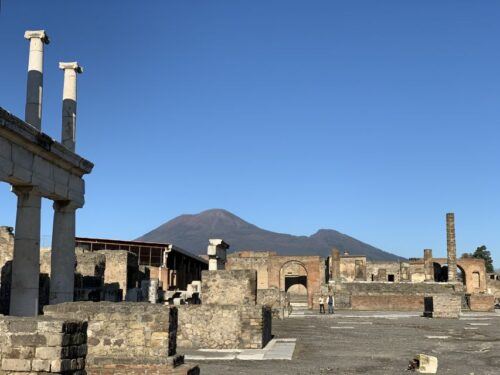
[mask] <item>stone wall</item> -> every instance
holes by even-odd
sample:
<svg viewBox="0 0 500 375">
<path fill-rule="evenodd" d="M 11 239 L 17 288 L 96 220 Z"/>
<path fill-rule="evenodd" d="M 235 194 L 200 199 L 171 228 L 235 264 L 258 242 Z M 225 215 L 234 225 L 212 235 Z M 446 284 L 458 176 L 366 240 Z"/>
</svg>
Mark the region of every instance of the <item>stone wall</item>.
<svg viewBox="0 0 500 375">
<path fill-rule="evenodd" d="M 258 252 L 242 251 L 230 254 L 227 257 L 226 269 L 236 270 L 239 269 L 252 269 L 257 271 L 257 289 L 269 289 L 269 264 L 268 259 L 270 255 L 276 255 L 276 253 L 270 252 Z"/>
<path fill-rule="evenodd" d="M 0 321 L 0 374 L 75 374 L 85 374 L 85 359 L 87 352 L 87 323 L 77 320 L 57 319 L 48 317 L 26 318 L 1 316 Z"/>
<path fill-rule="evenodd" d="M 201 292 L 203 304 L 232 305 L 250 304 L 255 305 L 257 298 L 257 274 L 255 270 L 228 270 L 210 271 L 206 270 L 202 272 L 202 283 Z"/>
<path fill-rule="evenodd" d="M 422 311 L 424 307 L 424 295 L 393 295 L 385 294 L 376 296 L 372 295 L 354 295 L 350 297 L 350 302 L 352 310 L 369 311 Z"/>
<path fill-rule="evenodd" d="M 44 311 L 46 316 L 71 318 L 76 317 L 88 321 L 88 353 L 87 362 L 89 367 L 101 367 L 105 365 L 136 362 L 158 358 L 164 358 L 175 355 L 176 351 L 177 319 L 177 309 L 162 305 L 124 302 L 119 303 L 105 302 L 74 302 L 45 306 Z"/>
<path fill-rule="evenodd" d="M 241 349 L 261 349 L 271 340 L 271 333 L 272 321 L 271 310 L 268 306 L 234 305 L 206 305 L 179 305 L 178 347 L 183 348 Z"/>
<path fill-rule="evenodd" d="M 471 311 L 486 312 L 494 311 L 495 299 L 495 295 L 483 294 L 472 294 L 469 298 L 469 306 Z"/>
<path fill-rule="evenodd" d="M 106 258 L 106 265 L 104 277 L 104 282 L 107 288 L 115 287 L 121 291 L 122 296 L 121 300 L 125 300 L 127 291 L 128 289 L 137 287 L 138 271 L 138 262 L 137 257 L 134 253 L 123 250 L 99 250 L 98 253 L 103 254 Z"/>
<path fill-rule="evenodd" d="M 424 302 L 425 306 L 424 311 L 424 316 L 428 317 L 437 318 L 453 318 L 457 319 L 460 317 L 462 302 L 462 295 L 450 293 L 451 294 L 437 294 L 439 295 L 426 296 Z"/>
<path fill-rule="evenodd" d="M 0 226 L 0 314 L 8 314 L 10 297 L 11 283 L 11 271 L 13 255 L 14 240 L 13 227 Z"/>
<path fill-rule="evenodd" d="M 458 284 L 436 283 L 432 282 L 424 283 L 416 283 L 368 282 L 355 282 L 351 283 L 343 283 L 334 285 L 335 304 L 337 308 L 343 309 L 364 310 L 380 310 L 418 311 L 422 311 L 424 304 L 424 296 L 431 294 L 448 294 L 462 291 L 462 286 Z"/>
</svg>

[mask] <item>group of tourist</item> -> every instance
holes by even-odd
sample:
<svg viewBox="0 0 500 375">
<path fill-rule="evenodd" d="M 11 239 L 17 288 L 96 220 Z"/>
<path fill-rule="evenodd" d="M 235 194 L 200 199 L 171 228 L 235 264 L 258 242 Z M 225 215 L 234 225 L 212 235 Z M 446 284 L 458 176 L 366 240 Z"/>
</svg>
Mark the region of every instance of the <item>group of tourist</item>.
<svg viewBox="0 0 500 375">
<path fill-rule="evenodd" d="M 334 298 L 332 294 L 329 294 L 327 298 L 326 298 L 322 295 L 320 295 L 319 300 L 318 299 L 320 310 L 320 314 L 325 314 L 325 299 L 328 305 L 328 313 L 330 314 L 334 314 Z"/>
</svg>

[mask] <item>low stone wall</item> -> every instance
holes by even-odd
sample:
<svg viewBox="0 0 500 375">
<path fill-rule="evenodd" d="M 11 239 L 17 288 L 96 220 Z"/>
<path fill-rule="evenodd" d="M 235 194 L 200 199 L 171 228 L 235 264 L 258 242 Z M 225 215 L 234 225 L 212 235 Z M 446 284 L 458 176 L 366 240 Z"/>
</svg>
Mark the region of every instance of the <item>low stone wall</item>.
<svg viewBox="0 0 500 375">
<path fill-rule="evenodd" d="M 335 307 L 341 309 L 384 311 L 422 311 L 424 307 L 424 297 L 427 295 L 438 295 L 442 294 L 447 295 L 454 293 L 459 293 L 463 290 L 463 286 L 458 284 L 454 284 L 430 282 L 420 283 L 402 282 L 398 283 L 386 282 L 352 282 L 348 283 L 341 283 L 334 286 Z"/>
<path fill-rule="evenodd" d="M 385 294 L 381 295 L 352 295 L 350 303 L 353 310 L 368 311 L 422 311 L 424 307 L 424 296 L 420 295 L 392 295 Z"/>
<path fill-rule="evenodd" d="M 0 374 L 76 374 L 85 374 L 85 358 L 87 354 L 87 323 L 80 320 L 59 319 L 47 317 L 25 318 L 0 316 Z"/>
<path fill-rule="evenodd" d="M 202 284 L 201 288 L 202 304 L 233 305 L 243 305 L 250 304 L 255 305 L 257 298 L 257 272 L 254 270 L 226 270 L 208 271 L 206 270 L 202 272 Z"/>
<path fill-rule="evenodd" d="M 472 294 L 469 298 L 470 310 L 480 312 L 489 312 L 494 311 L 495 299 L 495 295 L 483 294 Z"/>
<path fill-rule="evenodd" d="M 252 349 L 263 348 L 271 339 L 272 316 L 270 307 L 266 306 L 253 305 L 184 305 L 178 306 L 179 312 L 178 347 L 183 348 L 205 348 L 228 349 Z"/>
<path fill-rule="evenodd" d="M 462 295 L 458 294 L 437 294 L 439 295 L 427 296 L 426 295 L 425 300 L 424 315 L 425 317 L 440 318 L 453 318 L 457 319 L 460 317 L 462 302 Z"/>
<path fill-rule="evenodd" d="M 123 302 L 119 303 L 105 302 L 75 302 L 46 306 L 44 310 L 46 316 L 84 319 L 88 321 L 88 352 L 87 361 L 88 367 L 102 367 L 106 365 L 127 364 L 140 364 L 144 361 L 157 361 L 176 354 L 177 319 L 177 309 L 166 306 L 144 303 L 135 303 Z"/>
</svg>

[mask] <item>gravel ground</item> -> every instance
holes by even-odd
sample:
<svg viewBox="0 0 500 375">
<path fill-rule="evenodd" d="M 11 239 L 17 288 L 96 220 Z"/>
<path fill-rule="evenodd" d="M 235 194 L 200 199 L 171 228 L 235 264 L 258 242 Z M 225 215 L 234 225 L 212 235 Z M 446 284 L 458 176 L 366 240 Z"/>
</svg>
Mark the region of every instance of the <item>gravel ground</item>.
<svg viewBox="0 0 500 375">
<path fill-rule="evenodd" d="M 273 321 L 273 334 L 279 338 L 298 338 L 292 361 L 198 361 L 202 375 L 249 374 L 378 374 L 382 375 L 399 374 L 412 374 L 406 370 L 409 361 L 415 355 L 421 353 L 436 356 L 439 362 L 438 374 L 469 375 L 500 375 L 500 313 L 480 314 L 466 314 L 459 320 L 437 319 L 429 319 L 416 316 L 410 316 L 406 313 L 393 313 L 387 314 L 359 312 L 340 312 L 334 316 L 324 315 L 312 315 Z M 374 314 L 383 316 L 374 318 Z"/>
</svg>

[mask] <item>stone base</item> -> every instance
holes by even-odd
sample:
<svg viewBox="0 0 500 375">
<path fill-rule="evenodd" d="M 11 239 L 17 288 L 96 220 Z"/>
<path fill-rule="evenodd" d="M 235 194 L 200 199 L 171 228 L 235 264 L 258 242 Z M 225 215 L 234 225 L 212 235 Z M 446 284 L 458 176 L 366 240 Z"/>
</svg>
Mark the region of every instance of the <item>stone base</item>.
<svg viewBox="0 0 500 375">
<path fill-rule="evenodd" d="M 126 375 L 130 374 L 135 375 L 196 375 L 200 374 L 198 366 L 184 364 L 184 355 L 175 355 L 163 359 L 149 360 L 138 357 L 108 358 L 104 357 L 100 358 L 94 358 L 93 364 L 87 366 L 87 375 Z"/>
<path fill-rule="evenodd" d="M 461 311 L 462 296 L 457 294 L 439 294 L 441 295 L 426 296 L 424 299 L 424 303 L 425 309 L 423 315 L 424 317 L 435 318 L 444 318 L 457 319 L 460 317 Z"/>
</svg>

